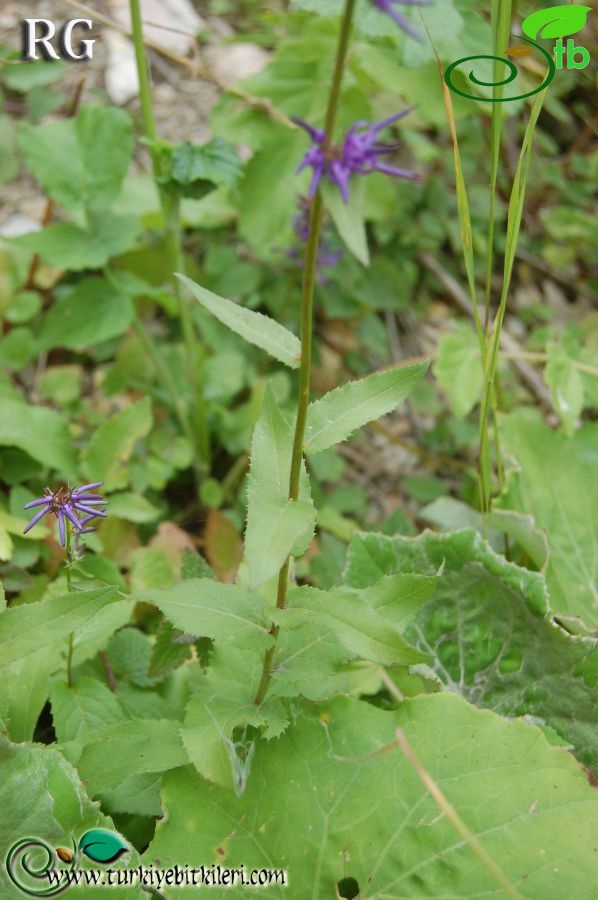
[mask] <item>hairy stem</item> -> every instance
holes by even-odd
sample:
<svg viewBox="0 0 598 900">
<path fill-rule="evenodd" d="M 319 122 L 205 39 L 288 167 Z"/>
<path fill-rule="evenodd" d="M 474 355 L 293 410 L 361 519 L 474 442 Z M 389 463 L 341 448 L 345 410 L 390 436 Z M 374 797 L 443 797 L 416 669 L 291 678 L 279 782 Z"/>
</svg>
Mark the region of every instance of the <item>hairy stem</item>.
<svg viewBox="0 0 598 900">
<path fill-rule="evenodd" d="M 311 377 L 313 326 L 313 302 L 320 234 L 323 215 L 323 203 L 319 190 L 311 205 L 302 289 L 301 308 L 301 362 L 299 376 L 298 409 L 295 427 L 290 472 L 288 498 L 293 501 L 298 500 L 303 456 L 303 447 L 308 411 Z M 354 9 L 356 0 L 346 0 L 342 21 L 332 83 L 328 102 L 325 125 L 325 153 L 329 150 L 332 143 L 340 96 L 342 81 L 350 39 Z M 275 642 L 265 655 L 262 674 L 254 702 L 258 705 L 263 702 L 270 684 L 272 664 L 276 646 Z M 278 609 L 285 609 L 289 581 L 290 555 L 281 568 L 278 580 L 276 605 Z M 279 631 L 278 625 L 272 625 L 270 632 L 276 642 Z"/>
</svg>

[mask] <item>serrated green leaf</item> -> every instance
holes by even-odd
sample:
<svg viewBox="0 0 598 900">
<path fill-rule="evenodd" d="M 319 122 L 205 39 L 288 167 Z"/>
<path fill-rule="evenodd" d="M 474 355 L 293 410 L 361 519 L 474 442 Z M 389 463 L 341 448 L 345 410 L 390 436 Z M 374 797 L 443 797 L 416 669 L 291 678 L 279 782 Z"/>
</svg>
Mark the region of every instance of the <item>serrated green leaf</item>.
<svg viewBox="0 0 598 900">
<path fill-rule="evenodd" d="M 411 389 L 427 371 L 428 362 L 375 373 L 357 381 L 349 382 L 325 395 L 310 405 L 304 447 L 305 453 L 316 453 L 326 449 L 348 438 L 356 429 L 396 408 L 408 395 Z"/>
<path fill-rule="evenodd" d="M 59 678 L 55 680 L 50 689 L 50 699 L 52 710 L 52 718 L 57 740 L 61 743 L 75 742 L 81 745 L 95 733 L 127 718 L 115 695 L 110 689 L 95 678 L 87 676 L 79 676 L 71 687 L 67 686 L 63 679 Z"/>
<path fill-rule="evenodd" d="M 148 719 L 138 719 L 109 726 L 100 733 L 96 733 L 83 749 L 77 767 L 92 796 L 116 786 L 132 775 L 161 772 L 186 764 L 188 759 L 181 742 L 179 721 L 171 719 L 156 720 Z"/>
<path fill-rule="evenodd" d="M 119 682 L 124 680 L 140 687 L 147 687 L 158 682 L 159 678 L 149 676 L 150 662 L 153 648 L 150 638 L 138 629 L 134 627 L 125 627 L 113 636 L 107 648 L 107 655 L 115 676 Z"/>
<path fill-rule="evenodd" d="M 304 587 L 290 591 L 287 609 L 273 611 L 274 621 L 283 628 L 321 621 L 324 625 L 328 625 L 337 636 L 344 647 L 355 657 L 385 665 L 409 665 L 425 662 L 427 655 L 418 651 L 405 640 L 397 627 L 382 616 L 359 595 L 337 589 L 330 591 L 320 591 L 314 588 Z"/>
<path fill-rule="evenodd" d="M 598 480 L 596 476 L 598 436 L 598 423 L 588 423 L 579 429 L 569 438 L 546 427 L 536 411 L 523 408 L 505 417 L 501 424 L 501 443 L 506 454 L 515 460 L 520 471 L 511 473 L 504 498 L 499 501 L 499 506 L 532 514 L 538 527 L 546 531 L 550 557 L 546 571 L 552 607 L 558 615 L 580 619 L 589 627 L 598 626 L 598 553 L 596 547 L 596 511 L 598 507 Z"/>
<path fill-rule="evenodd" d="M 553 405 L 561 420 L 565 432 L 568 436 L 572 435 L 576 424 L 583 410 L 584 402 L 584 384 L 581 374 L 561 344 L 550 342 L 547 346 L 547 362 L 544 372 L 544 379 L 550 389 Z"/>
<path fill-rule="evenodd" d="M 145 397 L 114 415 L 100 426 L 93 436 L 82 457 L 82 468 L 85 475 L 94 480 L 102 480 L 105 484 L 105 490 L 113 490 L 127 486 L 129 479 L 127 464 L 132 454 L 137 441 L 148 434 L 152 425 L 151 401 L 149 397 Z"/>
<path fill-rule="evenodd" d="M 521 896 L 557 900 L 564 895 L 590 897 L 598 881 L 598 865 L 592 850 L 598 818 L 598 795 L 571 756 L 550 745 L 536 728 L 475 709 L 457 696 L 446 693 L 408 699 L 397 712 L 385 712 L 366 703 L 342 698 L 317 707 L 303 704 L 293 725 L 277 740 L 262 744 L 255 753 L 246 793 L 240 798 L 201 779 L 191 766 L 165 775 L 163 797 L 166 813 L 144 858 L 145 864 L 180 865 L 214 853 L 215 846 L 225 849 L 226 865 L 286 869 L 288 886 L 271 883 L 267 890 L 271 898 L 296 897 L 335 897 L 339 880 L 354 879 L 363 898 L 444 897 L 456 895 L 475 899 L 503 893 L 499 884 L 443 813 L 396 744 L 396 728 L 402 728 L 415 755 L 477 840 Z M 289 810 L 293 810 L 293 828 L 287 828 Z M 194 839 L 191 847 L 187 836 L 193 826 Z"/>
<path fill-rule="evenodd" d="M 247 523 L 245 535 L 244 565 L 249 588 L 256 588 L 270 579 L 278 572 L 289 554 L 300 555 L 307 549 L 315 528 L 315 512 L 311 499 L 307 474 L 303 465 L 298 501 L 288 500 L 290 467 L 293 441 L 292 429 L 279 410 L 270 387 L 265 392 L 261 414 L 254 431 L 251 453 L 251 463 L 248 488 Z"/>
<path fill-rule="evenodd" d="M 52 199 L 68 209 L 107 209 L 116 197 L 132 156 L 133 146 L 133 129 L 130 117 L 122 110 L 111 107 L 86 105 L 74 119 L 32 126 L 27 124 L 22 125 L 19 141 L 21 152 L 29 169 Z"/>
<path fill-rule="evenodd" d="M 137 602 L 141 601 L 157 606 L 174 626 L 190 634 L 218 639 L 227 644 L 258 649 L 265 649 L 273 642 L 266 626 L 263 612 L 264 600 L 260 596 L 236 585 L 219 583 L 208 579 L 193 578 L 184 581 L 167 590 L 140 590 L 132 596 Z"/>
<path fill-rule="evenodd" d="M 165 620 L 160 625 L 157 633 L 151 656 L 149 672 L 150 676 L 164 676 L 169 674 L 185 662 L 191 657 L 191 649 L 188 643 L 179 640 L 184 634 Z"/>
<path fill-rule="evenodd" d="M 39 602 L 9 608 L 0 613 L 0 667 L 23 658 L 45 647 L 52 646 L 92 620 L 106 607 L 120 602 L 115 587 L 108 587 L 95 590 L 72 592 L 62 596 L 52 597 Z"/>
<path fill-rule="evenodd" d="M 233 146 L 217 136 L 204 145 L 195 145 L 190 142 L 185 142 L 174 148 L 170 162 L 170 170 L 162 183 L 168 184 L 168 176 L 181 192 L 182 196 L 199 199 L 219 185 L 233 187 L 240 178 L 242 170 L 241 163 Z"/>
<path fill-rule="evenodd" d="M 31 405 L 5 397 L 0 399 L 0 445 L 17 447 L 42 464 L 53 468 L 66 475 L 75 469 L 75 455 L 67 423 L 59 414 L 52 410 Z"/>
<path fill-rule="evenodd" d="M 459 419 L 464 419 L 481 399 L 484 382 L 484 373 L 478 338 L 471 327 L 458 327 L 454 332 L 442 336 L 439 342 L 437 356 L 432 369 L 438 381 L 448 394 L 452 412 Z"/>
<path fill-rule="evenodd" d="M 320 187 L 325 207 L 331 218 L 340 236 L 353 255 L 365 266 L 369 266 L 370 261 L 363 209 L 363 181 L 356 180 L 350 184 L 349 201 L 345 204 L 337 186 L 325 180 L 321 182 Z"/>
<path fill-rule="evenodd" d="M 593 8 L 568 4 L 539 10 L 526 17 L 523 21 L 521 27 L 524 33 L 533 40 L 538 37 L 548 39 L 559 38 L 577 33 L 583 28 L 586 22 L 588 12 Z"/>
<path fill-rule="evenodd" d="M 279 734 L 286 724 L 287 717 L 279 702 L 268 701 L 260 706 L 255 706 L 254 699 L 264 662 L 259 654 L 241 651 L 234 647 L 217 646 L 212 657 L 210 667 L 204 677 L 198 680 L 187 708 L 184 724 L 181 734 L 189 758 L 205 779 L 232 789 L 239 795 L 245 790 L 250 775 L 257 734 L 239 734 L 239 729 L 269 727 L 272 736 Z M 237 736 L 233 739 L 235 728 Z"/>
<path fill-rule="evenodd" d="M 246 308 L 212 293 L 185 276 L 177 273 L 177 276 L 199 302 L 221 322 L 249 342 L 259 347 L 291 368 L 297 368 L 300 362 L 301 346 L 297 337 L 274 320 L 258 312 Z"/>
<path fill-rule="evenodd" d="M 585 674 L 592 661 L 598 665 L 598 641 L 572 636 L 554 623 L 548 605 L 548 595 L 543 576 L 518 567 L 492 551 L 480 535 L 470 529 L 443 535 L 425 533 L 414 539 L 368 534 L 356 535 L 349 550 L 347 576 L 350 583 L 363 583 L 367 578 L 368 559 L 376 564 L 371 569 L 375 581 L 381 568 L 388 574 L 398 572 L 442 572 L 435 581 L 435 591 L 404 635 L 421 650 L 431 654 L 430 667 L 445 687 L 477 705 L 507 716 L 528 716 L 551 727 L 574 749 L 576 757 L 589 766 L 598 767 L 598 723 L 595 715 L 596 687 Z"/>
</svg>

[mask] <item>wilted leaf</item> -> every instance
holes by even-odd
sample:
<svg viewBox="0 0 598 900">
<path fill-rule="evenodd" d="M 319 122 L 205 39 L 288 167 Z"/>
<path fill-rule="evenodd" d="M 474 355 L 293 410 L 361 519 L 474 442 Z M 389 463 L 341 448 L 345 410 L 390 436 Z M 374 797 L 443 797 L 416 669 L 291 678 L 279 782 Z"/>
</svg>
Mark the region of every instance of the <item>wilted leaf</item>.
<svg viewBox="0 0 598 900">
<path fill-rule="evenodd" d="M 530 55 L 533 53 L 533 49 L 527 45 L 514 45 L 505 51 L 505 55 L 509 56 L 518 57 L 522 57 Z"/>
</svg>

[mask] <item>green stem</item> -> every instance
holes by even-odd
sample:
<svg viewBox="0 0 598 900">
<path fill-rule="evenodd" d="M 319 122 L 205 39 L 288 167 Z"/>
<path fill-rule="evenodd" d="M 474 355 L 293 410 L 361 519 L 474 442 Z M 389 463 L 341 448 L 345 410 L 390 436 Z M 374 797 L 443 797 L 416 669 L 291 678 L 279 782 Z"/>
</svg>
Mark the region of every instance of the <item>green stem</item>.
<svg viewBox="0 0 598 900">
<path fill-rule="evenodd" d="M 71 538 L 70 523 L 66 523 L 66 569 L 67 589 L 68 593 L 72 591 L 71 576 L 71 566 L 72 562 L 71 553 Z M 71 632 L 68 639 L 66 667 L 67 682 L 68 688 L 72 687 L 73 682 L 72 675 L 72 666 L 74 647 L 74 632 Z"/>
<path fill-rule="evenodd" d="M 323 202 L 319 190 L 311 205 L 309 228 L 306 250 L 301 303 L 301 360 L 299 376 L 298 406 L 291 461 L 288 498 L 292 501 L 298 500 L 303 456 L 303 447 L 308 411 L 311 377 L 313 330 L 313 302 L 320 234 L 323 215 Z M 341 27 L 333 77 L 326 114 L 324 152 L 328 152 L 332 144 L 345 65 L 350 39 L 354 9 L 356 0 L 346 0 Z M 271 679 L 272 664 L 276 647 L 275 642 L 265 654 L 262 673 L 254 703 L 259 706 L 265 698 Z M 276 605 L 278 609 L 285 609 L 291 559 L 289 555 L 281 569 L 278 580 Z M 279 631 L 279 625 L 272 625 L 270 632 L 276 642 Z"/>
<path fill-rule="evenodd" d="M 184 273 L 179 199 L 161 185 L 160 178 L 164 172 L 158 145 L 148 65 L 144 41 L 139 0 L 129 0 L 132 28 L 140 92 L 140 98 L 144 133 L 148 142 L 154 179 L 159 195 L 162 214 L 167 235 L 167 244 L 173 272 Z M 172 282 L 178 305 L 186 357 L 187 376 L 193 386 L 196 404 L 195 422 L 187 416 L 191 435 L 185 430 L 199 456 L 197 470 L 203 472 L 208 468 L 210 459 L 209 438 L 200 365 L 190 309 L 183 296 L 178 279 L 173 274 Z"/>
</svg>

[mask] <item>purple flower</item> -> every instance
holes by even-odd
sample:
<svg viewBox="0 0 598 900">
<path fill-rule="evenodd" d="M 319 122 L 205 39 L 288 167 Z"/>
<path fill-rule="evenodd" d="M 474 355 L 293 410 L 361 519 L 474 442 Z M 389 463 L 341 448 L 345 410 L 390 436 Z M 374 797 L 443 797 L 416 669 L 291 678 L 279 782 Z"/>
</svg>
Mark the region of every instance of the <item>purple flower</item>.
<svg viewBox="0 0 598 900">
<path fill-rule="evenodd" d="M 104 507 L 107 501 L 99 494 L 91 493 L 97 488 L 101 487 L 104 482 L 95 482 L 72 489 L 62 484 L 55 492 L 47 486 L 44 491 L 44 496 L 25 505 L 24 509 L 41 507 L 27 524 L 23 531 L 24 535 L 30 530 L 48 513 L 53 513 L 57 518 L 61 546 L 66 547 L 66 529 L 69 522 L 73 527 L 77 536 L 95 531 L 95 527 L 88 527 L 90 522 L 97 517 L 106 518 L 106 513 L 99 507 Z"/>
<path fill-rule="evenodd" d="M 416 173 L 387 164 L 383 158 L 396 150 L 398 145 L 385 145 L 376 143 L 380 131 L 407 115 L 414 108 L 413 106 L 373 124 L 361 121 L 352 125 L 346 135 L 343 144 L 325 149 L 325 135 L 323 131 L 313 127 L 299 118 L 293 118 L 294 122 L 306 130 L 314 142 L 297 169 L 298 173 L 309 166 L 314 169 L 309 191 L 310 198 L 315 195 L 322 177 L 326 176 L 332 183 L 339 187 L 344 203 L 349 201 L 349 180 L 353 174 L 365 175 L 375 171 L 382 172 L 391 176 L 412 179 L 417 178 Z"/>
<path fill-rule="evenodd" d="M 396 4 L 410 7 L 417 6 L 425 6 L 430 5 L 429 0 L 373 0 L 374 6 L 384 13 L 388 14 L 399 26 L 399 27 L 416 40 L 421 41 L 422 37 L 411 25 L 405 17 L 395 8 Z"/>
</svg>

